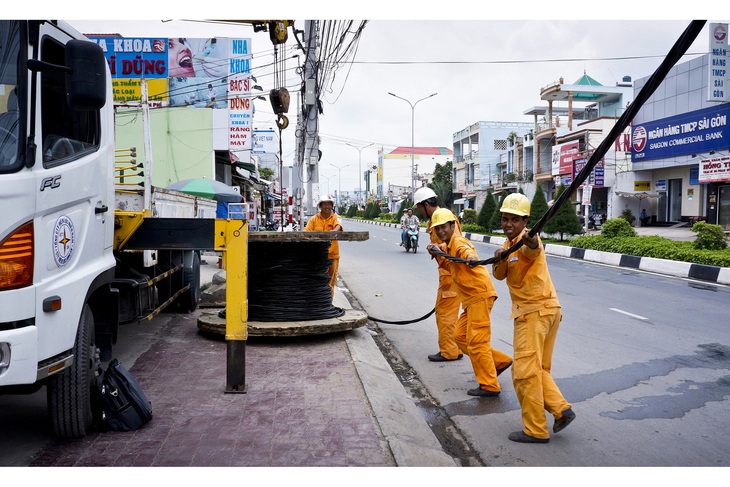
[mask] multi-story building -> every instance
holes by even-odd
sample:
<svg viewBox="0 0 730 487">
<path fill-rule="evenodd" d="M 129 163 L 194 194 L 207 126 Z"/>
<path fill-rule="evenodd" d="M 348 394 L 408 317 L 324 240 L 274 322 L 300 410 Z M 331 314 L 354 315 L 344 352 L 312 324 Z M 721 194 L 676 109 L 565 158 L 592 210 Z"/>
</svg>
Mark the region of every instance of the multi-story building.
<svg viewBox="0 0 730 487">
<path fill-rule="evenodd" d="M 725 84 L 728 80 L 727 63 L 727 24 L 711 24 L 725 26 L 724 46 L 707 54 L 675 66 L 639 111 L 633 122 L 630 178 L 617 185 L 617 192 L 632 209 L 638 209 L 635 195 L 643 193 L 647 195 L 644 206 L 656 222 L 677 222 L 701 219 L 730 229 L 730 133 L 730 105 Z M 636 90 L 641 89 L 649 77 L 636 80 Z"/>
</svg>

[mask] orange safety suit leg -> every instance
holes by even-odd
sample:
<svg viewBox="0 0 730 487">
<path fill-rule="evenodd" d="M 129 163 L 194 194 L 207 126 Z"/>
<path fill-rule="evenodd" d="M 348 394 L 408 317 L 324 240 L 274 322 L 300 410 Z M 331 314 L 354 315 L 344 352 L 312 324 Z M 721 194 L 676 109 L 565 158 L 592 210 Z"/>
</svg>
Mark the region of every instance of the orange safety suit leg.
<svg viewBox="0 0 730 487">
<path fill-rule="evenodd" d="M 455 341 L 454 334 L 455 326 L 459 317 L 460 301 L 456 288 L 450 276 L 439 276 L 439 285 L 435 307 L 435 316 L 438 332 L 438 344 L 440 353 L 444 358 L 452 360 L 457 358 L 461 352 Z"/>
<path fill-rule="evenodd" d="M 467 306 L 460 316 L 455 329 L 455 340 L 460 349 L 469 356 L 476 378 L 482 389 L 495 392 L 502 390 L 497 378 L 496 369 L 507 367 L 512 361 L 510 356 L 491 347 L 491 329 L 490 314 L 495 298 L 488 298 L 483 300 L 479 300 Z"/>
<path fill-rule="evenodd" d="M 549 438 L 550 434 L 547 425 L 545 410 L 557 418 L 565 410 L 572 407 L 565 399 L 551 376 L 551 363 L 557 333 L 562 316 L 560 308 L 547 308 L 515 318 L 514 326 L 514 364 L 512 370 L 514 388 L 521 407 L 524 431 L 527 435 L 538 438 Z"/>
<path fill-rule="evenodd" d="M 332 295 L 334 295 L 337 278 L 338 269 L 339 265 L 339 258 L 334 258 L 336 259 L 332 259 L 332 263 L 328 269 L 328 275 L 330 276 L 330 280 L 329 284 L 332 291 Z"/>
</svg>

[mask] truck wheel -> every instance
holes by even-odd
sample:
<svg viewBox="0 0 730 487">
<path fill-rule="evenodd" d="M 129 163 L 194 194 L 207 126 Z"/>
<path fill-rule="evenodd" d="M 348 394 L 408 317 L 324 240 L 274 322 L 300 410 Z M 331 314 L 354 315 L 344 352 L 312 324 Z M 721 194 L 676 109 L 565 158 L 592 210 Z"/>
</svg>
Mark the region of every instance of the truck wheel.
<svg viewBox="0 0 730 487">
<path fill-rule="evenodd" d="M 55 375 L 50 376 L 47 381 L 47 404 L 53 432 L 58 437 L 64 439 L 75 439 L 85 437 L 92 429 L 93 417 L 91 398 L 91 392 L 98 363 L 98 357 L 94 337 L 94 319 L 90 307 L 85 303 L 80 320 L 73 350 L 74 355 L 73 362 L 71 367 Z"/>
<path fill-rule="evenodd" d="M 190 289 L 178 298 L 178 302 L 182 311 L 191 312 L 197 309 L 200 298 L 200 256 L 198 251 L 193 251 L 192 264 L 190 268 L 184 268 L 184 285 L 190 284 Z"/>
</svg>

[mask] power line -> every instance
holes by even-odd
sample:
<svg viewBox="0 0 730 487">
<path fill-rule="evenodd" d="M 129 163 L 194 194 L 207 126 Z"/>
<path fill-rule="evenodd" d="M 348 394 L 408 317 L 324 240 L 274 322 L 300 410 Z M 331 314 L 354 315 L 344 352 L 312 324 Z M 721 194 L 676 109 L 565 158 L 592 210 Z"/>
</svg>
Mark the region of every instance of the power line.
<svg viewBox="0 0 730 487">
<path fill-rule="evenodd" d="M 643 60 L 641 59 L 664 58 L 666 55 L 648 55 L 644 56 L 599 57 L 593 58 L 560 58 L 546 59 L 524 60 L 506 60 L 484 61 L 437 61 L 439 60 L 418 61 L 351 61 L 352 64 L 385 65 L 399 65 L 438 64 L 520 64 L 543 63 L 572 62 L 601 61 Z M 706 52 L 699 52 L 695 53 L 688 53 L 683 56 L 699 55 L 706 54 Z"/>
</svg>

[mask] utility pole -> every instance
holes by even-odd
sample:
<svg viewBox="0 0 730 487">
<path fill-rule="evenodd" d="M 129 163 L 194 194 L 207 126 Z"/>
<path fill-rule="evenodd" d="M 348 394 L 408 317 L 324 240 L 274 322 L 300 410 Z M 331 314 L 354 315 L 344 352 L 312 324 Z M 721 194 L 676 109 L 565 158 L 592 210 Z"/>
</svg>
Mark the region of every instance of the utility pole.
<svg viewBox="0 0 730 487">
<path fill-rule="evenodd" d="M 307 184 L 304 191 L 303 206 L 304 214 L 311 216 L 316 213 L 315 204 L 312 197 L 312 185 L 319 182 L 319 156 L 318 117 L 319 113 L 317 88 L 318 82 L 316 66 L 319 48 L 318 43 L 318 20 L 308 20 L 305 24 L 304 43 L 306 48 L 304 67 L 304 94 L 299 96 L 303 103 L 299 114 L 300 118 L 298 128 L 302 134 L 297 140 L 298 144 L 303 144 L 303 147 L 299 147 L 297 153 L 302 157 L 300 170 L 295 173 Z"/>
</svg>

